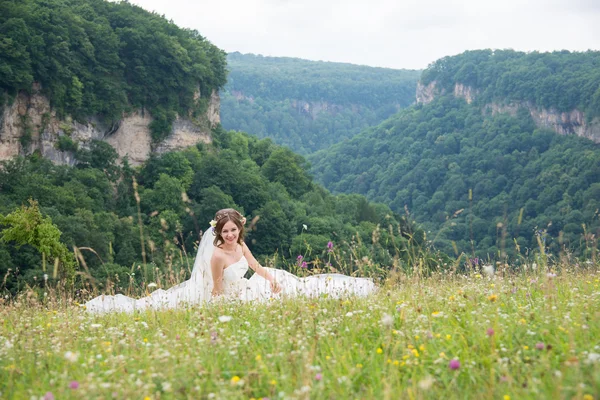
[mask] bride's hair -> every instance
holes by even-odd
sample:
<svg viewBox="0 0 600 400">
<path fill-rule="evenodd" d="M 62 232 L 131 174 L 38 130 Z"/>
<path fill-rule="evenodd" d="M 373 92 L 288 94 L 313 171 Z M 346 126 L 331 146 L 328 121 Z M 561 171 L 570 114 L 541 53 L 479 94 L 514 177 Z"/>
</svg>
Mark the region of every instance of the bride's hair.
<svg viewBox="0 0 600 400">
<path fill-rule="evenodd" d="M 216 212 L 214 220 L 216 221 L 216 225 L 214 229 L 215 237 L 214 242 L 214 246 L 217 247 L 224 243 L 224 240 L 221 235 L 222 230 L 224 225 L 229 221 L 233 222 L 237 227 L 239 231 L 238 242 L 240 245 L 243 244 L 244 236 L 244 225 L 245 219 L 237 210 L 230 208 L 222 209 Z"/>
</svg>

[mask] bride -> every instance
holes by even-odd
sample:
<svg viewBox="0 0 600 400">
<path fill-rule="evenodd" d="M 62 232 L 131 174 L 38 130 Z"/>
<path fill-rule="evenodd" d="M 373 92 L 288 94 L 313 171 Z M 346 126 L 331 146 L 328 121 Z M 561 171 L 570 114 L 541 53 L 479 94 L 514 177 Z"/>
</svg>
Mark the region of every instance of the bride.
<svg viewBox="0 0 600 400">
<path fill-rule="evenodd" d="M 367 278 L 356 278 L 338 274 L 323 274 L 300 278 L 286 271 L 261 266 L 254 257 L 244 242 L 244 228 L 245 218 L 235 209 L 222 209 L 216 213 L 215 218 L 211 223 L 212 227 L 204 234 L 200 243 L 190 279 L 167 290 L 158 289 L 148 296 L 140 299 L 135 299 L 119 294 L 114 296 L 102 295 L 91 300 L 85 304 L 87 309 L 92 312 L 113 312 L 117 311 L 132 312 L 136 310 L 170 308 L 199 304 L 220 299 L 244 301 L 263 301 L 274 297 L 304 295 L 313 297 L 326 294 L 335 297 L 346 295 L 367 295 L 375 290 L 374 282 Z M 243 278 L 249 267 L 256 273 L 249 279 Z"/>
</svg>

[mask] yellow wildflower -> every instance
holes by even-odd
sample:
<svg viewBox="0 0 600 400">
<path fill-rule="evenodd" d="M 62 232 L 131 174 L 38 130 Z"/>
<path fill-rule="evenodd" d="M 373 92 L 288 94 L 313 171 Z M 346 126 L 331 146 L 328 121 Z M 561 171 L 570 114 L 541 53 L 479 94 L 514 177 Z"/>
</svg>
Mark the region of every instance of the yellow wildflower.
<svg viewBox="0 0 600 400">
<path fill-rule="evenodd" d="M 241 378 L 240 377 L 236 375 L 231 378 L 231 383 L 233 384 L 237 384 L 240 380 Z"/>
<path fill-rule="evenodd" d="M 256 361 L 260 361 L 262 359 L 261 355 L 256 355 L 255 359 Z"/>
<path fill-rule="evenodd" d="M 270 384 L 274 386 L 277 384 L 276 379 L 275 381 L 274 379 L 270 381 Z"/>
<path fill-rule="evenodd" d="M 382 354 L 383 352 L 384 351 L 380 348 L 377 348 L 376 352 L 379 354 Z"/>
<path fill-rule="evenodd" d="M 491 302 L 495 302 L 497 299 L 497 295 L 493 294 L 489 296 L 488 295 L 488 300 Z"/>
</svg>

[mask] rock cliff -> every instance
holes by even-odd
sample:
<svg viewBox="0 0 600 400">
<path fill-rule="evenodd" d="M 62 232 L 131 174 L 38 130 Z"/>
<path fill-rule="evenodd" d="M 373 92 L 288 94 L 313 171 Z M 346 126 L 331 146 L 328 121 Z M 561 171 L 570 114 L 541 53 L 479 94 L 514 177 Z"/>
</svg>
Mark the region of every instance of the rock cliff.
<svg viewBox="0 0 600 400">
<path fill-rule="evenodd" d="M 584 113 L 576 109 L 564 113 L 554 109 L 546 109 L 540 108 L 529 102 L 511 102 L 507 104 L 502 104 L 494 102 L 483 105 L 483 111 L 492 113 L 492 115 L 500 113 L 507 113 L 511 115 L 516 115 L 519 109 L 524 108 L 528 111 L 537 127 L 542 128 L 550 129 L 561 135 L 575 135 L 589 139 L 600 144 L 600 118 L 596 117 L 589 122 Z M 416 99 L 417 103 L 427 104 L 434 100 L 435 96 L 444 95 L 443 91 L 436 88 L 436 81 L 433 81 L 427 85 L 424 85 L 419 82 L 417 86 Z M 453 95 L 458 98 L 463 98 L 467 103 L 471 104 L 475 99 L 479 91 L 469 86 L 458 83 L 454 85 Z"/>
<path fill-rule="evenodd" d="M 219 112 L 220 102 L 218 93 L 213 91 L 205 117 L 193 121 L 188 118 L 178 117 L 173 124 L 171 134 L 162 142 L 153 144 L 149 128 L 152 118 L 148 113 L 141 110 L 125 115 L 117 124 L 110 126 L 103 124 L 98 118 L 92 117 L 83 123 L 59 119 L 51 108 L 48 99 L 41 93 L 39 85 L 34 85 L 31 94 L 21 92 L 12 103 L 0 111 L 0 160 L 6 160 L 18 155 L 27 155 L 36 152 L 56 163 L 73 165 L 75 161 L 72 151 L 61 151 L 58 144 L 61 136 L 67 136 L 80 147 L 87 148 L 92 140 L 102 140 L 112 145 L 116 150 L 120 157 L 128 157 L 130 164 L 139 165 L 147 159 L 152 151 L 160 153 L 179 149 L 193 145 L 199 142 L 211 142 L 210 129 L 220 122 Z"/>
</svg>

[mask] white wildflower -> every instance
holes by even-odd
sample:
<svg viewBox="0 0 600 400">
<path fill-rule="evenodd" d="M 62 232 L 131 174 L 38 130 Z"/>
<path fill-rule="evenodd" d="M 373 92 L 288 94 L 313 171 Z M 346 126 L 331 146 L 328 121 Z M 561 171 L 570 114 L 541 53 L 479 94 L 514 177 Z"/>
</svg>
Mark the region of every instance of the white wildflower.
<svg viewBox="0 0 600 400">
<path fill-rule="evenodd" d="M 152 282 L 153 283 L 150 283 L 146 286 L 149 288 L 153 288 L 158 286 L 156 283 Z"/>
<path fill-rule="evenodd" d="M 424 379 L 418 382 L 419 387 L 423 390 L 429 390 L 435 381 L 431 376 L 429 376 Z"/>
<path fill-rule="evenodd" d="M 226 323 L 232 320 L 232 318 L 231 316 L 223 315 L 218 318 L 219 321 L 223 323 Z"/>
<path fill-rule="evenodd" d="M 490 278 L 493 277 L 495 272 L 494 267 L 493 265 L 484 265 L 482 269 L 483 273 Z"/>
<path fill-rule="evenodd" d="M 390 314 L 384 313 L 381 319 L 381 324 L 386 327 L 390 327 L 393 325 L 394 319 Z"/>
<path fill-rule="evenodd" d="M 65 359 L 73 363 L 77 361 L 79 356 L 78 353 L 75 353 L 71 351 L 67 351 L 64 355 Z"/>
<path fill-rule="evenodd" d="M 593 353 L 589 353 L 586 362 L 588 364 L 596 364 L 600 362 L 600 354 L 591 352 Z"/>
</svg>

